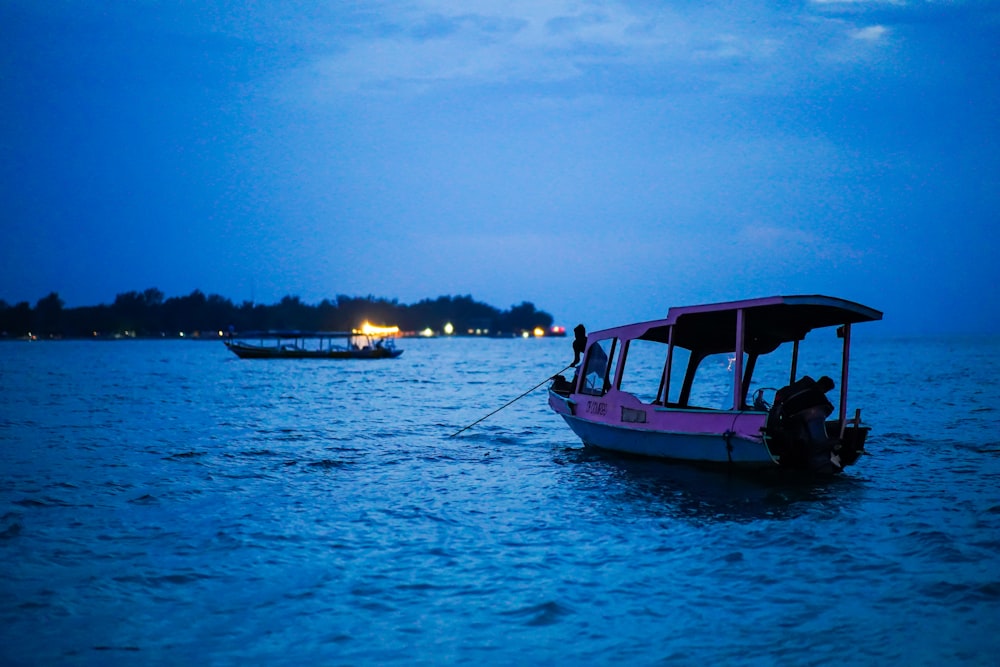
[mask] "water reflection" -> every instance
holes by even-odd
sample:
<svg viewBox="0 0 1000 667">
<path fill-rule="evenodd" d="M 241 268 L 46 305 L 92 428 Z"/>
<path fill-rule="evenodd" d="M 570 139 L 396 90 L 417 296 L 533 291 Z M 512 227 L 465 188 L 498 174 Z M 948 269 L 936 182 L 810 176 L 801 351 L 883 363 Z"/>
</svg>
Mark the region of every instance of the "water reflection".
<svg viewBox="0 0 1000 667">
<path fill-rule="evenodd" d="M 609 511 L 620 511 L 622 503 L 628 505 L 632 511 L 647 512 L 688 520 L 719 522 L 741 522 L 794 519 L 808 512 L 837 511 L 854 498 L 861 482 L 845 476 L 833 478 L 807 476 L 780 470 L 753 472 L 628 456 L 589 447 L 562 450 L 555 461 L 565 466 L 572 483 L 586 492 L 600 496 L 609 506 Z"/>
</svg>

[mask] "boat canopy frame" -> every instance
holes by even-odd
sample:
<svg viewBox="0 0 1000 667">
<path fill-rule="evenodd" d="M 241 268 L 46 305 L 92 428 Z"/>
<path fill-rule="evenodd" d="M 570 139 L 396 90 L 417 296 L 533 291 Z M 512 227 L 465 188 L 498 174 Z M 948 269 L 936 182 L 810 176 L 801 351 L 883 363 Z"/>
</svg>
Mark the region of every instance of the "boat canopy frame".
<svg viewBox="0 0 1000 667">
<path fill-rule="evenodd" d="M 383 337 L 388 338 L 393 336 L 386 334 L 369 333 L 360 331 L 312 331 L 290 330 L 251 330 L 253 331 L 234 332 L 229 335 L 235 339 L 243 339 L 252 338 L 269 340 L 274 339 L 289 339 L 293 338 L 306 339 L 315 339 L 322 338 L 339 339 L 360 336 L 369 336 L 375 338 Z"/>
<path fill-rule="evenodd" d="M 282 330 L 252 330 L 243 332 L 230 332 L 227 337 L 231 341 L 244 341 L 257 340 L 262 347 L 265 341 L 275 341 L 277 346 L 283 341 L 290 341 L 297 345 L 309 340 L 318 341 L 319 348 L 333 349 L 335 340 L 342 340 L 347 341 L 347 347 L 351 346 L 354 340 L 361 340 L 372 346 L 378 341 L 383 341 L 388 348 L 394 346 L 395 334 L 358 331 L 318 331 Z"/>
</svg>

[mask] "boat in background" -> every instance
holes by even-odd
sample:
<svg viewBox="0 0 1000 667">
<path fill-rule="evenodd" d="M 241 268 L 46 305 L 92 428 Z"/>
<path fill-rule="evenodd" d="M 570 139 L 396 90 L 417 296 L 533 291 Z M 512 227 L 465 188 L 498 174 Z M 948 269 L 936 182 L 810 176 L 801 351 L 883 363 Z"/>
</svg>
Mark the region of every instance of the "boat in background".
<svg viewBox="0 0 1000 667">
<path fill-rule="evenodd" d="M 289 359 L 376 359 L 397 358 L 403 351 L 395 347 L 393 333 L 382 333 L 361 330 L 340 332 L 330 331 L 305 332 L 301 331 L 253 331 L 230 335 L 224 342 L 228 349 L 242 359 L 280 358 Z"/>
<path fill-rule="evenodd" d="M 669 309 L 666 319 L 630 324 L 588 334 L 583 359 L 572 381 L 556 375 L 549 389 L 549 405 L 586 445 L 618 452 L 685 461 L 720 464 L 749 469 L 777 467 L 837 474 L 862 455 L 870 427 L 862 423 L 859 409 L 850 417 L 846 408 L 852 324 L 882 319 L 882 312 L 850 301 L 821 295 L 771 297 Z M 831 419 L 835 409 L 827 395 L 836 383 L 826 374 L 816 380 L 799 372 L 806 362 L 800 359 L 800 343 L 814 329 L 832 329 L 843 339 L 839 359 L 812 360 L 818 368 L 839 371 L 839 414 Z M 722 408 L 705 406 L 714 389 L 716 399 L 722 396 Z M 758 375 L 775 386 L 765 387 Z"/>
</svg>

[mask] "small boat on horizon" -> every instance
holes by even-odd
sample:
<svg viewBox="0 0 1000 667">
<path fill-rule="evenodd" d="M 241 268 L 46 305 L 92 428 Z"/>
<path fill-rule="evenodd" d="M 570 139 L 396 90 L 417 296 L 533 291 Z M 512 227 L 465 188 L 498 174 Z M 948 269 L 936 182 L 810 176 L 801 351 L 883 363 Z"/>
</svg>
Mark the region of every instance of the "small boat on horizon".
<svg viewBox="0 0 1000 667">
<path fill-rule="evenodd" d="M 586 445 L 622 453 L 754 469 L 781 467 L 831 474 L 857 462 L 871 428 L 861 422 L 860 409 L 848 416 L 847 394 L 852 324 L 881 320 L 882 312 L 850 301 L 822 295 L 799 295 L 670 308 L 665 319 L 629 324 L 587 334 L 582 360 L 572 381 L 558 374 L 550 385 L 548 404 Z M 810 331 L 830 328 L 843 340 L 838 360 L 800 360 L 800 345 Z M 836 382 L 825 374 L 815 380 L 799 371 L 808 365 L 839 374 L 839 415 L 827 396 Z M 722 407 L 706 406 L 714 397 Z"/>
<path fill-rule="evenodd" d="M 404 351 L 395 347 L 394 339 L 391 334 L 356 331 L 251 331 L 238 334 L 231 333 L 224 342 L 228 349 L 242 359 L 382 359 L 399 357 Z"/>
</svg>

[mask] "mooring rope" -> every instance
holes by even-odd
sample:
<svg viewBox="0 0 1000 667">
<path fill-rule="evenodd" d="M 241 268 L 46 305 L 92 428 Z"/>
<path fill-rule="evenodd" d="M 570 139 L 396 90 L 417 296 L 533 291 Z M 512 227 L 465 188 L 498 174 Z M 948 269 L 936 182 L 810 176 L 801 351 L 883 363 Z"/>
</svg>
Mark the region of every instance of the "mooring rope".
<svg viewBox="0 0 1000 667">
<path fill-rule="evenodd" d="M 543 380 L 533 387 L 508 402 L 499 408 L 493 411 L 452 434 L 448 437 L 454 437 L 491 416 L 499 412 L 515 402 L 526 396 L 554 378 L 556 376 L 574 366 L 571 364 Z"/>
</svg>

